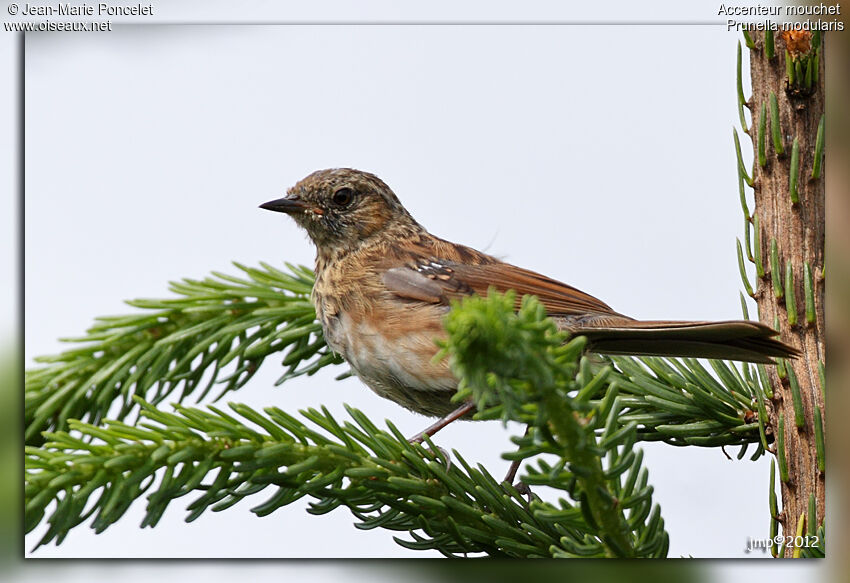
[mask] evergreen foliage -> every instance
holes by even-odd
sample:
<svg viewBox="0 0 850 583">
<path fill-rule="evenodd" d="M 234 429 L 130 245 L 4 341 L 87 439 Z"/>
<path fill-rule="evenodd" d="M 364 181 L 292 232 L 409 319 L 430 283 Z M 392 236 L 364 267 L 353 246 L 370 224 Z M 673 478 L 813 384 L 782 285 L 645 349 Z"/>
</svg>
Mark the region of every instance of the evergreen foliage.
<svg viewBox="0 0 850 583">
<path fill-rule="evenodd" d="M 103 320 L 90 335 L 87 347 L 51 360 L 47 367 L 28 373 L 28 394 L 40 395 L 63 381 L 92 389 L 75 402 L 81 411 L 112 405 L 103 394 L 121 404 L 116 420 L 66 420 L 66 428 L 43 432 L 44 443 L 26 449 L 26 530 L 45 522 L 49 525 L 39 544 L 62 541 L 71 529 L 87 521 L 100 533 L 143 497 L 148 507 L 142 526 L 155 526 L 171 501 L 190 494 L 188 522 L 207 510 L 220 511 L 270 488 L 273 494 L 252 509 L 261 516 L 308 495 L 312 500 L 309 511 L 321 514 L 346 505 L 358 520 L 357 526 L 408 532 L 395 540 L 411 549 L 435 549 L 447 555 L 536 556 L 665 556 L 669 543 L 636 442 L 656 439 L 677 445 L 741 445 L 741 456 L 753 442 L 756 456 L 763 453 L 754 399 L 761 389 L 757 375 L 724 363 L 713 364 L 721 384 L 696 361 L 583 356 L 584 338 L 565 340 L 534 297 L 525 297 L 520 310 L 514 313 L 512 297 L 494 293 L 485 298 L 469 298 L 454 307 L 447 321 L 448 338 L 441 349 L 461 381 L 457 399 L 473 398 L 479 407 L 478 418 L 521 421 L 531 427 L 525 436 L 512 438 L 519 448 L 504 457 L 528 461 L 523 481 L 542 493 L 545 487 L 562 492 L 558 503 L 527 501 L 510 484 L 497 482 L 484 467 L 470 465 L 455 451 L 451 460 L 440 449 L 409 443 L 391 424 L 380 430 L 360 412 L 349 408 L 351 419 L 340 422 L 323 409 L 303 411 L 298 418 L 275 407 L 259 412 L 239 404 L 201 409 L 175 404 L 169 414 L 126 387 L 143 394 L 153 385 L 136 368 L 116 365 L 116 355 L 107 356 L 102 345 L 145 332 L 144 323 L 167 321 L 169 341 L 145 344 L 149 359 L 179 363 L 204 353 L 203 365 L 216 371 L 235 358 L 259 366 L 266 355 L 288 349 L 286 378 L 335 363 L 317 331 L 306 296 L 312 283 L 308 269 L 290 267 L 290 275 L 267 266 L 260 269 L 241 268 L 251 281 L 219 275 L 201 282 L 186 282 L 175 289 L 184 297 L 174 300 L 135 302 L 156 314 Z M 197 370 L 192 378 L 175 372 L 154 394 L 159 402 L 182 382 L 181 399 L 195 391 L 206 398 L 211 382 L 201 387 Z M 217 350 L 211 340 L 199 348 L 197 331 L 229 343 L 229 351 Z M 172 352 L 181 338 L 193 338 L 196 343 L 179 357 Z M 218 382 L 229 392 L 245 382 L 232 375 Z M 122 419 L 136 404 L 142 409 L 135 425 Z M 235 307 L 234 288 L 242 292 Z M 66 371 L 86 371 L 75 378 Z M 54 384 L 43 382 L 50 371 Z M 300 358 L 314 359 L 299 367 Z"/>
<path fill-rule="evenodd" d="M 126 303 L 143 311 L 129 315 L 98 318 L 84 337 L 64 339 L 82 346 L 53 356 L 40 357 L 35 360 L 46 365 L 26 372 L 25 401 L 25 438 L 28 445 L 40 445 L 42 430 L 65 430 L 69 419 L 85 420 L 97 425 L 117 402 L 122 405 L 114 418 L 123 419 L 133 411 L 135 395 L 156 405 L 179 389 L 178 402 L 197 390 L 199 401 L 206 397 L 218 380 L 221 385 L 216 398 L 245 385 L 268 355 L 283 351 L 286 369 L 278 383 L 301 374 L 311 374 L 325 365 L 343 361 L 327 349 L 309 297 L 314 276 L 308 268 L 287 265 L 289 274 L 264 264 L 254 269 L 235 264 L 247 278 L 217 273 L 201 281 L 188 279 L 170 284 L 170 289 L 181 297 L 159 300 L 133 300 Z"/>
</svg>

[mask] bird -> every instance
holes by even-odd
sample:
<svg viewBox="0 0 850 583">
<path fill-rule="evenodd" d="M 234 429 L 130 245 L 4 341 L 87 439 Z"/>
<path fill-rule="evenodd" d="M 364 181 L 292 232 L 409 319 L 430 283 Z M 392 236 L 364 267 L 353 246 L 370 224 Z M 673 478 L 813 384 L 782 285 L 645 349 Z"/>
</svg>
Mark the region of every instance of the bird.
<svg viewBox="0 0 850 583">
<path fill-rule="evenodd" d="M 756 321 L 641 321 L 617 312 L 604 302 L 572 286 L 473 249 L 432 235 L 412 217 L 389 186 L 374 174 L 349 168 L 334 168 L 314 172 L 287 190 L 287 196 L 261 204 L 260 208 L 287 214 L 305 231 L 316 247 L 315 278 L 311 298 L 328 346 L 346 360 L 355 374 L 377 394 L 417 413 L 440 419 L 416 437 L 419 442 L 459 418 L 470 418 L 475 410 L 474 404 L 452 402 L 458 383 L 446 359 L 434 359 L 439 349 L 435 341 L 445 337 L 444 320 L 455 299 L 474 294 L 486 296 L 490 290 L 516 292 L 517 310 L 524 294 L 536 296 L 560 330 L 587 337 L 586 351 L 603 354 L 645 356 L 693 357 L 772 363 L 775 357 L 795 357 L 800 351 L 776 339 L 777 331 Z"/>
</svg>

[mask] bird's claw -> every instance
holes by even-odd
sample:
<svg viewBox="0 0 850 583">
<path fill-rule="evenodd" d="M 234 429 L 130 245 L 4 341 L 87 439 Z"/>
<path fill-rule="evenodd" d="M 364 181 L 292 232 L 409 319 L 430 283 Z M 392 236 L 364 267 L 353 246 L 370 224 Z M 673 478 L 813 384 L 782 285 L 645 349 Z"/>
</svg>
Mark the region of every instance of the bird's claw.
<svg viewBox="0 0 850 583">
<path fill-rule="evenodd" d="M 432 441 L 429 445 L 438 450 L 440 455 L 436 456 L 440 459 L 445 459 L 446 463 L 445 471 L 448 471 L 452 466 L 451 457 L 447 450 L 441 447 L 436 445 Z M 414 444 L 424 445 L 423 442 L 427 436 L 424 432 L 408 440 L 409 443 Z"/>
<path fill-rule="evenodd" d="M 532 491 L 528 485 L 521 481 L 519 481 L 512 485 L 517 491 L 520 495 L 525 496 L 529 504 L 536 499 L 539 500 L 540 498 L 535 494 Z"/>
</svg>

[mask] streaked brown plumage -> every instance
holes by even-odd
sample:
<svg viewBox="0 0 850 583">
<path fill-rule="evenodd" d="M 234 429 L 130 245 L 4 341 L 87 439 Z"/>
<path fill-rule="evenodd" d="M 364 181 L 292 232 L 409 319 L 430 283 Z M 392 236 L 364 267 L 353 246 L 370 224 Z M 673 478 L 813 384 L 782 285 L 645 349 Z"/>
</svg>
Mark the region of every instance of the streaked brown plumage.
<svg viewBox="0 0 850 583">
<path fill-rule="evenodd" d="M 793 357 L 799 351 L 775 339 L 776 331 L 760 323 L 745 321 L 705 322 L 638 321 L 613 311 L 607 304 L 577 289 L 537 273 L 504 262 L 476 250 L 432 236 L 411 217 L 388 186 L 372 174 L 350 169 L 330 169 L 313 173 L 288 190 L 287 197 L 266 203 L 261 208 L 287 213 L 306 230 L 317 247 L 316 280 L 312 296 L 328 345 L 346 359 L 356 374 L 378 394 L 416 412 L 441 418 L 457 408 L 450 400 L 458 385 L 445 360 L 435 363 L 435 340 L 444 334 L 442 321 L 452 298 L 474 293 L 485 295 L 490 285 L 499 291 L 517 290 L 517 303 L 524 294 L 535 294 L 562 329 L 587 336 L 591 352 L 616 354 L 705 357 L 771 363 L 771 357 Z"/>
</svg>

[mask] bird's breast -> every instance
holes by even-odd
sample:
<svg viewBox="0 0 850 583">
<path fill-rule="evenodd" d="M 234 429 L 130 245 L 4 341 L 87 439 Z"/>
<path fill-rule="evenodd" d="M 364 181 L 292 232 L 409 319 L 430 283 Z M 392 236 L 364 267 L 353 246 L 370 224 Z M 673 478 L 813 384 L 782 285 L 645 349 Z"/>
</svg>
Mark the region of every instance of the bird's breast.
<svg viewBox="0 0 850 583">
<path fill-rule="evenodd" d="M 355 302 L 326 294 L 314 293 L 314 301 L 326 340 L 331 349 L 343 356 L 360 379 L 379 395 L 420 413 L 435 416 L 444 415 L 456 406 L 449 401 L 458 384 L 450 370 L 446 359 L 434 360 L 439 349 L 434 340 L 444 337 L 442 318 L 447 310 L 438 306 L 410 304 L 379 296 L 367 302 Z"/>
</svg>

